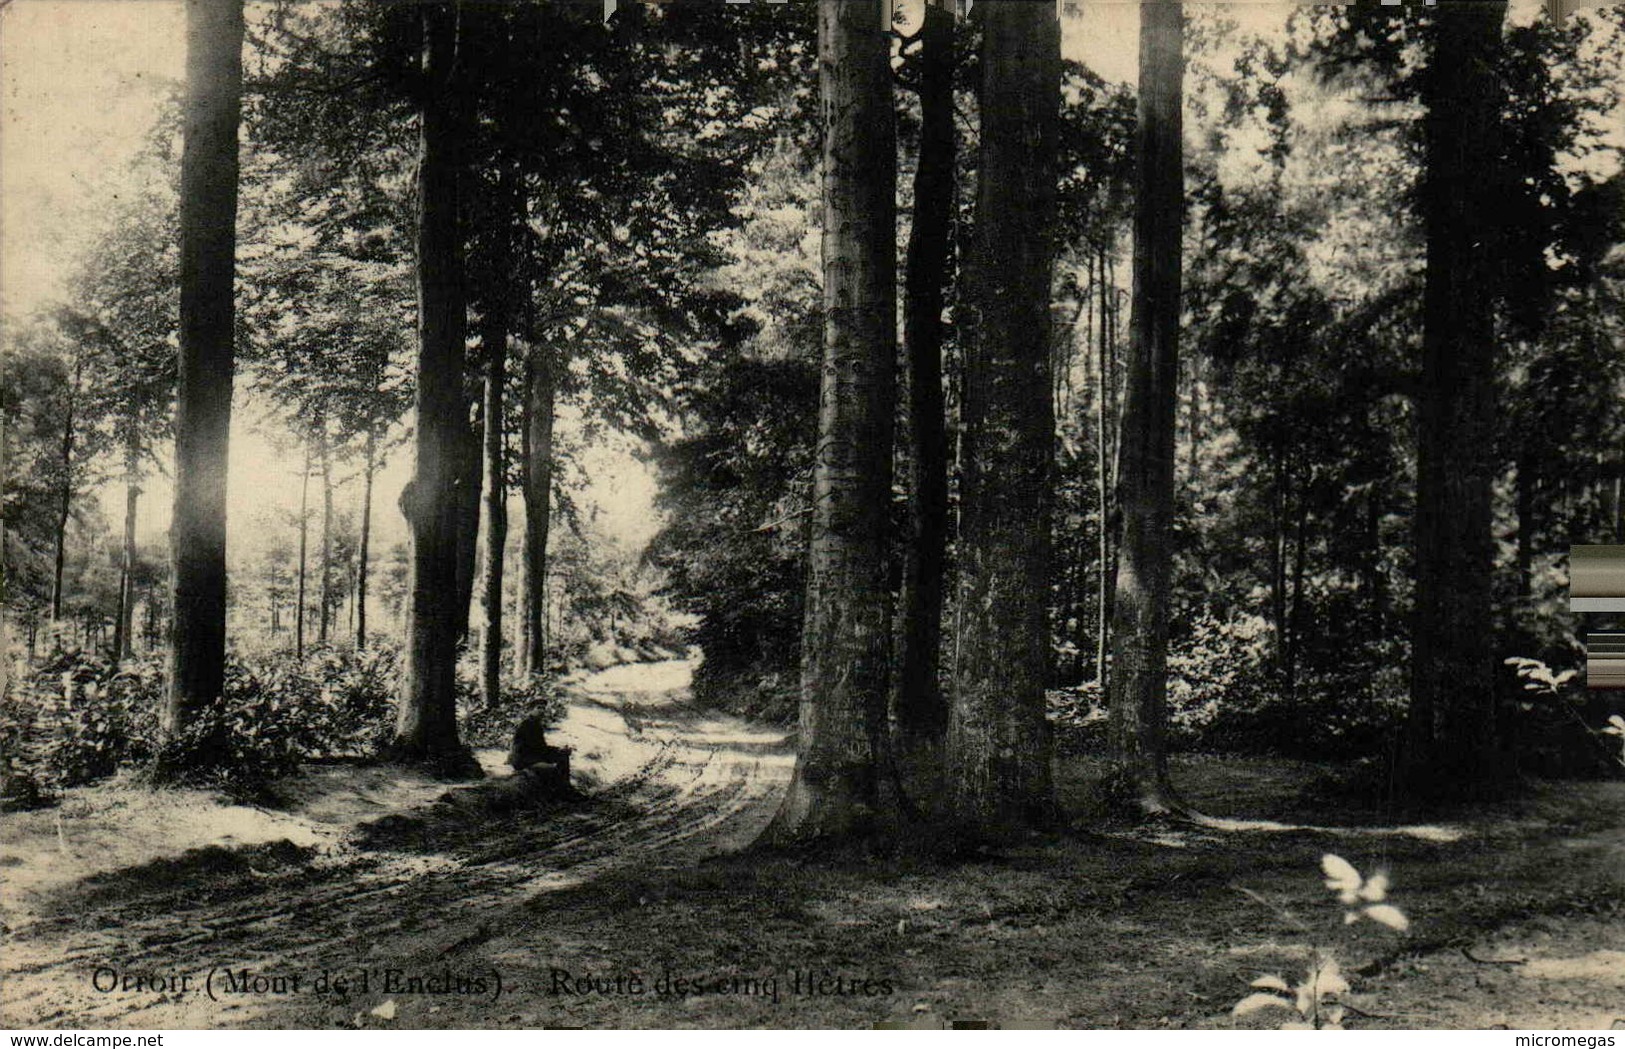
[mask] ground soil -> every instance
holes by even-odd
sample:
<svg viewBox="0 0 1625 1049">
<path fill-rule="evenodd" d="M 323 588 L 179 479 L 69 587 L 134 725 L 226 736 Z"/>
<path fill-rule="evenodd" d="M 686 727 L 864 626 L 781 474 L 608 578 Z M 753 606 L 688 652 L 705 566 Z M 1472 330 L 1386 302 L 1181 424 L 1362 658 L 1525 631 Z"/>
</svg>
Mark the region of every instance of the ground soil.
<svg viewBox="0 0 1625 1049">
<path fill-rule="evenodd" d="M 1231 1009 L 1265 973 L 1296 983 L 1314 950 L 1333 953 L 1352 984 L 1346 1023 L 1352 1027 L 1605 1028 L 1625 1023 L 1625 782 L 1530 784 L 1516 800 L 1414 818 L 1353 803 L 1331 785 L 1345 770 L 1289 761 L 1189 757 L 1175 762 L 1175 781 L 1194 806 L 1217 818 L 1202 826 L 1110 824 L 1090 813 L 1100 764 L 1071 758 L 1057 770 L 1072 826 L 996 852 L 788 855 L 746 850 L 772 814 L 794 761 L 783 731 L 692 706 L 684 661 L 607 669 L 582 681 L 558 739 L 573 746 L 583 799 L 537 800 L 500 779 L 454 788 L 385 768 L 323 768 L 287 786 L 283 805 L 248 809 L 199 792 L 150 793 L 116 783 L 74 792 L 54 811 L 0 817 L 0 863 L 8 938 L 0 975 L 0 1022 L 14 1028 L 399 1027 L 943 1027 L 955 1022 L 1011 1027 L 1273 1027 L 1290 1017 L 1271 1008 L 1237 1020 Z M 1403 934 L 1366 919 L 1344 925 L 1345 909 L 1322 884 L 1321 857 L 1331 851 L 1369 875 L 1385 869 L 1411 927 Z M 481 758 L 500 775 L 499 752 Z"/>
</svg>

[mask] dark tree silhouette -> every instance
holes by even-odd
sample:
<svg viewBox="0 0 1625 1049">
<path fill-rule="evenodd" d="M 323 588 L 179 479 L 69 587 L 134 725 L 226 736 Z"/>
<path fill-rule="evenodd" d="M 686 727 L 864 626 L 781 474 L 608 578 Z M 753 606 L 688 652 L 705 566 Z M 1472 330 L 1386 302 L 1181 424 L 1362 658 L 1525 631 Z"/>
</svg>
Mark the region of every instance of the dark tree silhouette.
<svg viewBox="0 0 1625 1049">
<path fill-rule="evenodd" d="M 1050 341 L 1050 303 L 1056 197 L 1056 154 L 1060 106 L 1060 28 L 1054 4 L 994 2 L 977 5 L 982 21 L 981 122 L 975 226 L 967 267 L 961 504 L 954 672 L 947 763 L 952 808 L 959 822 L 983 832 L 1048 821 L 1053 803 L 1050 738 L 1044 689 L 1050 663 L 1048 613 L 1050 480 L 1054 433 Z"/>
<path fill-rule="evenodd" d="M 1494 775 L 1495 736 L 1493 616 L 1493 494 L 1498 471 L 1494 251 L 1498 207 L 1493 173 L 1501 155 L 1498 139 L 1503 92 L 1496 70 L 1502 43 L 1505 4 L 1446 0 L 1434 10 L 1434 49 L 1422 82 L 1425 154 L 1420 203 L 1426 243 L 1422 368 L 1418 408 L 1417 506 L 1414 525 L 1416 582 L 1405 772 L 1412 787 L 1428 793 L 1472 789 Z"/>
<path fill-rule="evenodd" d="M 1174 485 L 1181 271 L 1181 232 L 1184 203 L 1182 152 L 1183 9 L 1181 3 L 1158 0 L 1141 5 L 1140 80 L 1130 346 L 1120 444 L 1119 504 L 1123 518 L 1113 614 L 1113 662 L 1110 677 L 1110 735 L 1113 751 L 1131 785 L 1138 805 L 1148 814 L 1168 810 L 1176 804 L 1167 781 L 1165 744 L 1171 531 Z"/>
<path fill-rule="evenodd" d="M 899 606 L 900 625 L 894 710 L 904 750 L 941 740 L 946 731 L 947 707 L 939 677 L 948 530 L 948 444 L 942 383 L 945 294 L 949 275 L 955 188 L 954 68 L 955 22 L 951 10 L 935 2 L 926 5 L 918 34 L 917 85 L 921 109 L 921 125 L 914 191 L 914 212 L 906 258 L 904 328 L 909 397 L 910 526 Z"/>
<path fill-rule="evenodd" d="M 243 13 L 240 0 L 189 0 L 187 7 L 187 79 L 180 201 L 180 314 L 174 510 L 171 537 L 173 560 L 173 612 L 169 641 L 169 690 L 160 721 L 170 736 L 185 727 L 196 712 L 218 699 L 223 689 L 226 633 L 226 478 L 234 362 L 234 288 L 239 161 L 238 144 L 242 88 Z"/>
<path fill-rule="evenodd" d="M 539 675 L 546 671 L 546 583 L 548 567 L 547 552 L 550 529 L 556 387 L 551 356 L 546 346 L 527 345 L 523 372 L 522 439 L 521 456 L 524 462 L 522 489 L 525 513 L 522 553 L 520 667 L 526 674 Z"/>
<path fill-rule="evenodd" d="M 463 108 L 457 102 L 457 12 L 455 3 L 428 3 L 421 7 L 424 46 L 420 136 L 418 250 L 419 342 L 416 397 L 415 472 L 400 500 L 411 529 L 411 543 L 404 688 L 395 737 L 386 754 L 393 760 L 426 766 L 447 775 L 479 775 L 479 766 L 458 737 L 455 696 L 459 584 L 460 478 L 468 427 L 463 379 L 466 314 L 460 222 L 458 152 Z"/>
</svg>

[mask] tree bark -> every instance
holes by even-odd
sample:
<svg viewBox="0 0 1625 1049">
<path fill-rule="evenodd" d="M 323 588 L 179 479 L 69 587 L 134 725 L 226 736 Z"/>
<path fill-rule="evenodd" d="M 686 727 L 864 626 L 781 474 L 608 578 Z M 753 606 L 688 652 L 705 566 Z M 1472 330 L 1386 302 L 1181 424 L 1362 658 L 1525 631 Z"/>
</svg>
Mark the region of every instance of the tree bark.
<svg viewBox="0 0 1625 1049">
<path fill-rule="evenodd" d="M 948 524 L 948 444 L 942 383 L 945 294 L 949 271 L 955 190 L 954 67 L 954 20 L 950 11 L 933 3 L 924 8 L 918 63 L 922 125 L 914 190 L 914 213 L 906 257 L 904 327 L 910 398 L 909 458 L 911 467 L 910 533 L 899 600 L 901 624 L 894 706 L 896 723 L 904 749 L 940 742 L 946 732 L 947 706 L 939 678 Z"/>
<path fill-rule="evenodd" d="M 1142 812 L 1153 815 L 1177 807 L 1167 776 L 1165 741 L 1171 523 L 1174 491 L 1175 435 L 1179 371 L 1178 340 L 1181 289 L 1183 12 L 1181 3 L 1164 0 L 1140 5 L 1140 81 L 1130 350 L 1120 446 L 1120 502 L 1123 525 L 1113 622 L 1114 660 L 1110 696 L 1109 733 L 1114 754 Z"/>
<path fill-rule="evenodd" d="M 1115 586 L 1113 539 L 1113 485 L 1109 475 L 1112 443 L 1108 429 L 1111 418 L 1110 405 L 1112 391 L 1107 272 L 1104 249 L 1100 249 L 1100 272 L 1098 348 L 1098 394 L 1096 402 L 1096 475 L 1099 512 L 1096 663 L 1096 680 L 1104 696 L 1108 683 L 1111 607 Z"/>
<path fill-rule="evenodd" d="M 376 428 L 369 428 L 366 434 L 363 473 L 363 490 L 359 532 L 355 611 L 356 623 L 355 634 L 357 651 L 364 650 L 367 645 L 367 604 L 370 567 L 370 543 L 374 477 L 376 470 Z"/>
<path fill-rule="evenodd" d="M 301 493 L 298 532 L 298 562 L 296 590 L 295 641 L 297 658 L 302 660 L 304 654 L 307 595 L 308 531 L 308 490 L 312 464 L 312 456 L 308 438 L 305 447 L 305 457 L 301 479 Z"/>
<path fill-rule="evenodd" d="M 1308 478 L 1298 484 L 1296 495 L 1290 603 L 1290 608 L 1287 616 L 1286 653 L 1284 672 L 1285 694 L 1289 700 L 1295 699 L 1299 665 L 1302 657 L 1304 588 L 1307 554 L 1306 549 L 1309 514 L 1308 493 Z"/>
<path fill-rule="evenodd" d="M 482 698 L 489 709 L 501 705 L 501 656 L 503 644 L 503 584 L 508 523 L 504 457 L 504 394 L 509 321 L 505 296 L 498 292 L 486 303 L 481 340 L 486 357 L 486 372 L 484 380 L 484 476 L 486 535 L 482 602 L 486 622 L 481 648 Z"/>
<path fill-rule="evenodd" d="M 455 634 L 459 647 L 469 641 L 471 612 L 478 575 L 478 545 L 482 514 L 483 418 L 483 398 L 476 397 L 471 401 L 466 396 L 462 399 L 454 471 L 454 488 L 456 508 Z M 469 419 L 471 406 L 479 417 L 473 421 Z"/>
<path fill-rule="evenodd" d="M 457 101 L 458 4 L 449 2 L 423 4 L 424 55 L 418 184 L 417 262 L 419 326 L 416 393 L 415 473 L 401 497 L 402 510 L 410 526 L 410 568 L 404 688 L 394 740 L 385 753 L 392 760 L 427 767 L 445 775 L 479 776 L 479 765 L 458 737 L 455 685 L 459 521 L 458 462 L 467 427 L 463 380 L 466 315 L 459 205 L 460 106 Z"/>
<path fill-rule="evenodd" d="M 224 683 L 226 632 L 226 483 L 234 360 L 234 285 L 238 183 L 238 130 L 241 111 L 243 18 L 241 0 L 188 0 L 187 11 L 186 109 L 180 197 L 180 290 L 174 510 L 172 527 L 173 599 L 167 700 L 161 715 L 161 730 L 170 737 L 187 725 L 195 713 L 219 699 Z"/>
<path fill-rule="evenodd" d="M 1487 784 L 1496 774 L 1493 632 L 1485 628 L 1493 619 L 1493 561 L 1492 508 L 1495 477 L 1497 352 L 1493 327 L 1494 257 L 1496 206 L 1492 180 L 1484 176 L 1497 165 L 1501 88 L 1496 75 L 1505 4 L 1443 0 L 1434 10 L 1434 52 L 1423 79 L 1425 166 L 1420 200 L 1427 245 L 1423 314 L 1423 360 L 1418 409 L 1417 501 L 1415 523 L 1416 584 L 1412 644 L 1411 694 L 1402 777 L 1420 795 L 1459 793 Z"/>
<path fill-rule="evenodd" d="M 824 118 L 823 185 L 824 344 L 803 644 L 798 758 L 788 793 L 764 837 L 778 843 L 871 833 L 891 820 L 895 798 L 882 802 L 882 771 L 889 752 L 886 727 L 890 645 L 887 549 L 896 384 L 895 131 L 889 58 L 888 5 L 882 0 L 820 0 L 818 7 L 820 85 Z"/>
<path fill-rule="evenodd" d="M 76 353 L 68 398 L 65 407 L 62 438 L 60 444 L 61 491 L 54 531 L 54 563 L 51 596 L 51 616 L 54 632 L 56 623 L 61 619 L 64 592 L 66 533 L 71 517 L 71 505 L 76 485 L 74 477 L 73 462 L 76 440 L 76 418 L 83 373 L 82 355 Z"/>
<path fill-rule="evenodd" d="M 1533 545 L 1535 526 L 1535 500 L 1537 481 L 1534 471 L 1533 455 L 1527 452 L 1520 455 L 1516 467 L 1516 495 L 1517 529 L 1516 559 L 1518 576 L 1519 596 L 1527 602 L 1533 596 Z"/>
<path fill-rule="evenodd" d="M 1270 557 L 1270 587 L 1271 615 L 1275 644 L 1275 664 L 1277 673 L 1284 679 L 1289 628 L 1287 613 L 1287 475 L 1286 453 L 1277 447 L 1272 451 L 1273 467 L 1273 513 L 1271 518 Z"/>
<path fill-rule="evenodd" d="M 320 589 L 318 629 L 318 643 L 324 647 L 329 643 L 330 624 L 334 602 L 333 597 L 332 564 L 333 490 L 330 443 L 325 419 L 318 419 L 317 445 L 323 498 L 319 585 Z"/>
<path fill-rule="evenodd" d="M 125 461 L 126 485 L 126 502 L 112 661 L 115 668 L 130 654 L 132 645 L 131 630 L 133 621 L 134 575 L 136 560 L 135 530 L 139 496 L 141 447 L 137 420 L 131 418 L 126 438 Z"/>
<path fill-rule="evenodd" d="M 1194 493 L 1201 492 L 1199 475 L 1203 412 L 1201 393 L 1201 378 L 1200 359 L 1193 355 L 1189 360 L 1188 464 L 1187 471 L 1189 488 Z"/>
<path fill-rule="evenodd" d="M 550 532 L 553 446 L 556 388 L 550 355 L 543 347 L 529 345 L 526 351 L 521 454 L 526 466 L 522 492 L 525 509 L 525 527 L 522 552 L 520 665 L 523 672 L 532 676 L 546 674 L 548 541 Z"/>
<path fill-rule="evenodd" d="M 1056 153 L 1060 111 L 1060 27 L 1054 3 L 992 3 L 977 5 L 982 19 L 981 126 L 975 225 L 967 268 L 966 381 L 953 692 L 948 739 L 949 803 L 957 822 L 973 834 L 998 835 L 1017 827 L 1046 824 L 1053 816 L 1050 732 L 1044 697 L 1049 665 L 1050 483 L 1054 440 L 1050 304 L 1057 181 Z"/>
</svg>

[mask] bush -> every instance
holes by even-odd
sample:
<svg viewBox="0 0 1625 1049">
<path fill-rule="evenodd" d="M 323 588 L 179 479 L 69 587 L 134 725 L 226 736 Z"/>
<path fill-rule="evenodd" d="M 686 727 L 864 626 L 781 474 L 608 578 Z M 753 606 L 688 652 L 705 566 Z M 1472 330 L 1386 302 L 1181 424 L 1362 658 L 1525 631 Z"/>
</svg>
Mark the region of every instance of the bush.
<svg viewBox="0 0 1625 1049">
<path fill-rule="evenodd" d="M 130 660 L 117 670 L 95 657 L 76 652 L 60 655 L 23 679 L 0 702 L 0 753 L 8 769 L 6 795 L 43 801 L 59 790 L 109 776 L 122 767 L 150 759 L 158 735 L 157 714 L 163 695 L 162 670 L 156 660 Z"/>
<path fill-rule="evenodd" d="M 650 543 L 648 558 L 666 573 L 666 594 L 673 608 L 694 618 L 683 642 L 699 647 L 705 657 L 692 682 L 695 699 L 721 710 L 779 721 L 792 720 L 796 713 L 813 453 L 811 440 L 818 401 L 818 371 L 810 359 L 744 358 L 719 365 L 683 404 L 684 436 L 654 450 L 662 481 L 659 506 L 669 514 L 667 524 Z"/>
<path fill-rule="evenodd" d="M 463 672 L 467 664 L 460 664 L 457 684 L 459 717 L 465 743 L 476 748 L 507 747 L 519 722 L 533 715 L 541 716 L 550 730 L 562 721 L 566 711 L 564 692 L 554 679 L 521 674 L 504 673 L 501 683 L 499 705 L 493 708 L 485 705 L 476 675 Z"/>
<path fill-rule="evenodd" d="M 1075 687 L 1049 691 L 1047 695 L 1048 716 L 1054 731 L 1054 745 L 1058 753 L 1073 754 L 1104 750 L 1107 742 L 1106 729 L 1108 716 L 1099 682 L 1091 681 Z"/>
<path fill-rule="evenodd" d="M 7 768 L 6 794 L 23 801 L 110 776 L 122 769 L 144 769 L 156 779 L 210 784 L 235 795 L 261 795 L 270 780 L 295 770 L 300 761 L 368 755 L 386 738 L 394 719 L 397 656 L 386 646 L 359 653 L 336 649 L 314 652 L 301 664 L 285 657 L 228 658 L 223 696 L 174 738 L 161 743 L 157 717 L 164 697 L 163 670 L 156 660 L 129 660 L 117 671 L 96 658 L 77 653 L 61 656 L 19 681 L 0 705 L 0 751 Z"/>
<path fill-rule="evenodd" d="M 1195 620 L 1188 635 L 1171 643 L 1168 661 L 1168 743 L 1173 749 L 1244 753 L 1269 753 L 1323 759 L 1380 753 L 1405 714 L 1405 655 L 1402 645 L 1389 643 L 1357 652 L 1328 672 L 1309 667 L 1300 670 L 1294 697 L 1285 696 L 1275 656 L 1273 630 L 1261 616 L 1245 615 L 1222 621 L 1205 614 Z M 1058 749 L 1072 754 L 1106 748 L 1107 701 L 1095 682 L 1049 693 L 1049 711 Z"/>
<path fill-rule="evenodd" d="M 1516 675 L 1518 690 L 1503 700 L 1500 736 L 1510 744 L 1520 770 L 1542 776 L 1587 778 L 1616 776 L 1625 762 L 1616 739 L 1619 735 L 1612 720 L 1620 718 L 1613 705 L 1614 692 L 1584 688 L 1578 668 L 1558 670 L 1535 658 L 1514 657 L 1504 660 Z"/>
</svg>

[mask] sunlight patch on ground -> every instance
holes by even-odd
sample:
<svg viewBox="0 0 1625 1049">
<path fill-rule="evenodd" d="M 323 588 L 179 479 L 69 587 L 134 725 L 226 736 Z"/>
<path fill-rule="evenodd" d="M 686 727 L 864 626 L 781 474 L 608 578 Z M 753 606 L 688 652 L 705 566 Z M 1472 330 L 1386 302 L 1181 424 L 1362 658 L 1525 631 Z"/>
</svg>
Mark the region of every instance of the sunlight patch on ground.
<svg viewBox="0 0 1625 1049">
<path fill-rule="evenodd" d="M 569 707 L 565 720 L 549 734 L 551 742 L 572 748 L 571 771 L 587 785 L 607 784 L 631 776 L 656 756 L 661 748 L 659 740 L 630 737 L 629 727 L 622 715 L 609 708 L 574 704 Z"/>
<path fill-rule="evenodd" d="M 1590 981 L 1625 988 L 1625 952 L 1613 950 L 1599 950 L 1579 957 L 1535 959 L 1529 961 L 1527 965 L 1516 970 L 1520 975 L 1541 979 Z"/>
<path fill-rule="evenodd" d="M 285 840 L 306 848 L 331 838 L 302 818 L 250 806 L 236 805 L 209 791 L 176 789 L 157 791 L 116 781 L 71 790 L 56 808 L 5 815 L 0 872 L 5 884 L 4 911 L 29 911 L 47 894 L 87 877 L 176 856 L 188 850 L 210 845 L 247 846 Z"/>
<path fill-rule="evenodd" d="M 677 692 L 689 687 L 695 662 L 692 658 L 646 663 L 631 663 L 610 668 L 591 675 L 580 682 L 579 687 L 584 691 L 592 693 L 620 693 Z M 675 701 L 681 697 L 669 696 L 666 701 Z"/>
<path fill-rule="evenodd" d="M 1430 825 L 1419 825 L 1395 827 L 1334 827 L 1306 824 L 1292 824 L 1269 820 L 1249 820 L 1213 817 L 1202 817 L 1199 824 L 1206 828 L 1230 832 L 1261 832 L 1265 833 L 1308 832 L 1347 837 L 1406 837 L 1439 844 L 1450 844 L 1461 840 L 1464 834 L 1460 829 Z"/>
<path fill-rule="evenodd" d="M 88 877 L 181 856 L 189 850 L 213 845 L 230 849 L 287 841 L 298 847 L 342 846 L 346 835 L 359 826 L 385 816 L 424 809 L 457 786 L 396 766 L 318 765 L 278 783 L 279 809 L 236 804 L 220 794 L 201 790 L 152 790 L 119 780 L 69 790 L 57 808 L 6 815 L 0 851 L 0 877 L 5 883 L 5 909 L 18 918 L 31 914 L 52 895 Z M 669 783 L 677 800 L 701 800 L 693 823 L 671 838 L 709 832 L 732 822 L 753 792 L 775 790 L 787 779 L 795 757 L 785 746 L 785 732 L 686 706 L 694 660 L 618 666 L 583 678 L 561 724 L 550 734 L 554 742 L 573 747 L 572 766 L 585 790 L 650 777 Z M 455 863 L 446 856 L 398 858 L 391 876 L 424 875 Z M 510 776 L 505 748 L 477 750 L 481 767 L 492 779 Z M 532 888 L 548 893 L 579 884 L 587 874 L 539 873 Z M 731 828 L 726 841 L 753 836 L 751 827 Z"/>
</svg>

